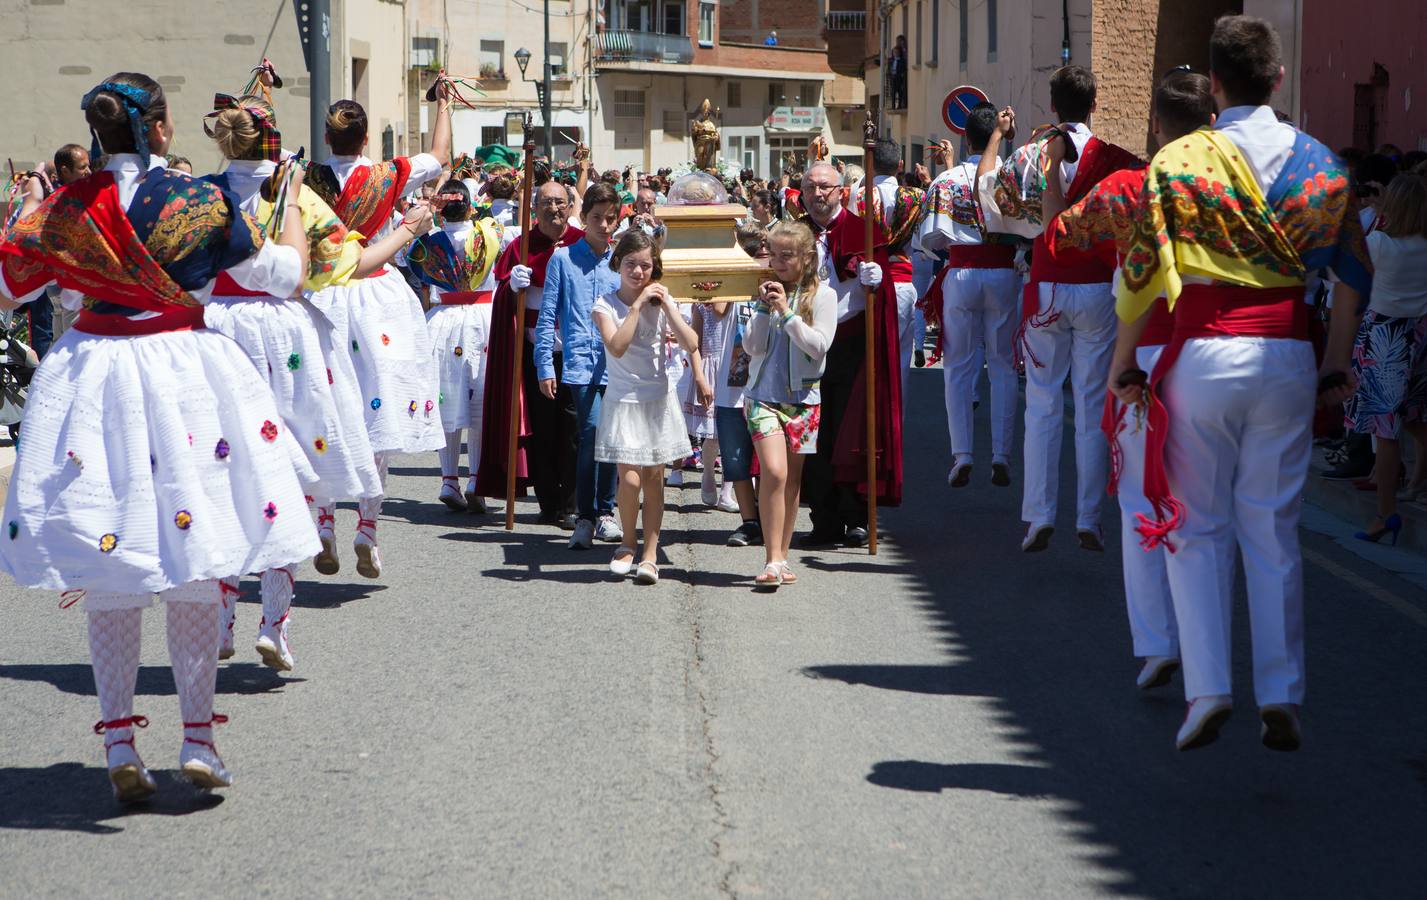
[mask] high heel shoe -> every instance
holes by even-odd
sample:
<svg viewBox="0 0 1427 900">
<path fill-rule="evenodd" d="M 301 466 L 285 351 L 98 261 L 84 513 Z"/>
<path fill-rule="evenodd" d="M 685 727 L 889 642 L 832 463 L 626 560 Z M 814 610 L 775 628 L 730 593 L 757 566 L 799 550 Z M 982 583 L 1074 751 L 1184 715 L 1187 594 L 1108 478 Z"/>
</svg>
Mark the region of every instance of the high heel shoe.
<svg viewBox="0 0 1427 900">
<path fill-rule="evenodd" d="M 1355 533 L 1355 538 L 1377 544 L 1383 536 L 1391 534 L 1391 546 L 1396 546 L 1403 524 L 1400 515 L 1395 513 L 1383 520 L 1383 527 L 1372 531 L 1360 531 Z"/>
</svg>

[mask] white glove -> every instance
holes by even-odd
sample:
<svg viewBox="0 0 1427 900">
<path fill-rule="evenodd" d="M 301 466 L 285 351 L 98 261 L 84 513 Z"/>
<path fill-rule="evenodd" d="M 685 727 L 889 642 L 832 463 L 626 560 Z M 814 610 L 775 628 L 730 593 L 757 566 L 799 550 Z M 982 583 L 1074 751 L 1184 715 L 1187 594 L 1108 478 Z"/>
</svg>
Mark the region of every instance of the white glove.
<svg viewBox="0 0 1427 900">
<path fill-rule="evenodd" d="M 864 262 L 859 264 L 859 281 L 863 286 L 875 289 L 879 287 L 882 282 L 883 276 L 881 267 L 876 263 Z"/>
<path fill-rule="evenodd" d="M 532 268 L 522 265 L 517 265 L 512 268 L 510 279 L 511 287 L 516 290 L 524 290 L 530 286 L 532 278 Z"/>
</svg>

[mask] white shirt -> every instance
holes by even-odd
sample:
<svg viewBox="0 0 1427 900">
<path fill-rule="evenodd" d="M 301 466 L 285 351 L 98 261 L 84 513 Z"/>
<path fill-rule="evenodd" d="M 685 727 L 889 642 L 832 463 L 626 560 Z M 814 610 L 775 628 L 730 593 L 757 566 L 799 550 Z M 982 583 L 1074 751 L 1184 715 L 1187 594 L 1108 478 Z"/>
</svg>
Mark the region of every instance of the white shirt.
<svg viewBox="0 0 1427 900">
<path fill-rule="evenodd" d="M 244 289 L 280 297 L 293 296 L 301 284 L 304 274 L 299 253 L 294 249 L 270 240 L 265 241 L 257 253 L 226 271 Z M 135 198 L 140 182 L 150 169 L 167 167 L 164 157 L 150 156 L 146 168 L 138 154 L 112 154 L 103 170 L 113 173 L 121 202 L 126 211 Z M 23 302 L 30 302 L 43 294 L 43 287 L 21 297 L 16 297 L 13 290 L 0 273 L 0 295 Z M 66 289 L 61 293 L 61 305 L 70 311 L 81 308 L 84 293 Z M 200 303 L 208 303 L 214 283 L 211 279 L 206 285 L 188 293 Z M 150 312 L 140 312 L 128 318 L 141 319 L 157 315 Z"/>
<path fill-rule="evenodd" d="M 611 352 L 605 352 L 607 383 L 603 402 L 642 401 L 656 400 L 676 391 L 683 366 L 671 371 L 670 355 L 664 352 L 664 333 L 670 330 L 663 305 L 648 304 L 640 311 L 640 320 L 633 337 L 623 356 L 617 357 Z M 591 315 L 608 317 L 618 330 L 629 316 L 630 308 L 613 292 L 595 299 Z"/>
<path fill-rule="evenodd" d="M 1380 230 L 1368 234 L 1366 241 L 1374 272 L 1369 307 L 1372 311 L 1384 316 L 1408 318 L 1419 317 L 1427 313 L 1427 238 L 1420 235 L 1394 237 Z"/>
<path fill-rule="evenodd" d="M 818 233 L 816 241 L 820 281 L 830 287 L 837 296 L 838 323 L 844 322 L 866 309 L 865 290 L 855 275 L 845 281 L 841 280 L 828 259 L 827 232 L 825 230 Z M 842 209 L 838 209 L 829 223 L 830 228 L 844 213 Z"/>
<path fill-rule="evenodd" d="M 937 196 L 939 192 L 953 186 L 964 187 L 974 198 L 976 194 L 976 172 L 981 159 L 981 153 L 971 156 L 937 176 L 926 192 L 932 209 L 920 223 L 913 247 L 929 255 L 940 251 L 953 244 L 980 244 L 983 238 L 980 228 L 956 223 Z M 1003 161 L 997 156 L 997 168 Z"/>
<path fill-rule="evenodd" d="M 517 209 L 518 205 L 515 201 L 501 198 L 494 198 L 491 204 L 492 217 L 504 227 L 509 228 L 513 226 L 518 227 Z"/>
<path fill-rule="evenodd" d="M 1278 178 L 1292 153 L 1298 132 L 1293 126 L 1279 121 L 1272 108 L 1265 106 L 1238 106 L 1229 108 L 1220 113 L 1214 125 L 1215 130 L 1227 137 L 1242 151 L 1263 192 L 1267 192 Z"/>
</svg>

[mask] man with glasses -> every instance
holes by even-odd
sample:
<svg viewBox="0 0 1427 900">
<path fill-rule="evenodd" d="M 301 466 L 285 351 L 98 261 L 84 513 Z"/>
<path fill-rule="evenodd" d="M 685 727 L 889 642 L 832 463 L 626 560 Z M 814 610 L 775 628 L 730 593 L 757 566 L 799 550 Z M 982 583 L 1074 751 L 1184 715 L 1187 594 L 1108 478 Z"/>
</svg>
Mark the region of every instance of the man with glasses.
<svg viewBox="0 0 1427 900">
<path fill-rule="evenodd" d="M 520 262 L 520 239 L 514 238 L 496 263 L 494 270 L 498 283 L 493 303 L 481 438 L 482 448 L 476 482 L 476 493 L 486 497 L 505 497 L 506 471 L 518 316 L 524 319 L 523 392 L 526 431 L 520 436 L 525 465 L 516 464 L 520 488 L 533 487 L 540 505 L 540 522 L 574 530 L 576 434 L 574 408 L 567 390 L 550 398 L 541 392 L 535 366 L 534 332 L 541 304 L 548 263 L 556 249 L 580 241 L 584 232 L 569 225 L 570 205 L 564 186 L 550 180 L 535 192 L 535 227 L 529 237 L 529 257 L 526 265 Z M 557 376 L 562 366 L 562 354 L 553 351 L 550 363 Z M 517 291 L 525 290 L 524 310 L 518 309 Z"/>
</svg>

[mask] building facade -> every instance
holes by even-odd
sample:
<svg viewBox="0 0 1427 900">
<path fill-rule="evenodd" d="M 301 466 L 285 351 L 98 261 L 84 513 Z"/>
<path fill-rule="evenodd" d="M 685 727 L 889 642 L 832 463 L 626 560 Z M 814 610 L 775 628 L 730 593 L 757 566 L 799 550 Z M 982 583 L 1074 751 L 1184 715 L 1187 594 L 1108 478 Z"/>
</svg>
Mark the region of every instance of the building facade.
<svg viewBox="0 0 1427 900">
<path fill-rule="evenodd" d="M 148 0 L 123 4 L 120 15 L 110 0 L 34 3 L 29 0 L 0 0 L 0 75 L 12 88 L 5 129 L 0 130 L 0 152 L 19 167 L 31 168 L 68 142 L 90 144 L 79 98 L 103 78 L 117 71 L 139 71 L 154 77 L 165 89 L 177 132 L 171 152 L 191 158 L 197 172 L 215 171 L 220 157 L 202 130 L 202 117 L 212 110 L 213 93 L 240 91 L 260 58 L 270 57 L 286 85 L 274 93 L 274 104 L 287 148 L 307 147 L 310 157 L 323 138 L 310 135 L 308 78 L 292 3 L 287 0 L 244 0 L 200 6 L 188 0 Z M 405 60 L 393 35 L 405 35 L 405 9 L 389 0 L 332 0 L 331 79 L 333 99 L 349 95 L 367 106 L 371 128 L 368 153 L 373 156 L 408 152 L 405 129 L 408 106 L 404 83 Z"/>
<path fill-rule="evenodd" d="M 588 142 L 593 81 L 590 48 L 598 12 L 596 0 L 549 0 L 549 54 L 545 52 L 545 4 L 540 0 L 515 3 L 504 0 L 407 0 L 408 55 L 407 87 L 409 108 L 415 111 L 406 129 L 412 146 L 429 147 L 432 124 L 420 101 L 439 69 L 478 79 L 483 95 L 464 90 L 471 106 L 453 106 L 453 145 L 458 154 L 492 143 L 518 147 L 523 143 L 520 121 L 528 110 L 536 127 L 537 147 L 543 140 L 539 87 L 547 61 L 551 68 L 552 151 L 557 159 L 568 158 L 577 141 Z M 522 50 L 530 53 L 525 71 L 520 70 L 517 53 Z"/>
<path fill-rule="evenodd" d="M 831 70 L 825 36 L 826 0 L 604 0 L 599 4 L 593 52 L 594 84 L 592 107 L 593 158 L 600 169 L 630 167 L 649 172 L 692 160 L 689 124 L 704 98 L 719 110 L 724 158 L 737 167 L 751 169 L 760 177 L 776 178 L 791 160 L 800 163 L 810 139 L 820 134 L 827 138 L 837 156 L 861 157 L 862 81 Z"/>
</svg>

